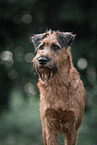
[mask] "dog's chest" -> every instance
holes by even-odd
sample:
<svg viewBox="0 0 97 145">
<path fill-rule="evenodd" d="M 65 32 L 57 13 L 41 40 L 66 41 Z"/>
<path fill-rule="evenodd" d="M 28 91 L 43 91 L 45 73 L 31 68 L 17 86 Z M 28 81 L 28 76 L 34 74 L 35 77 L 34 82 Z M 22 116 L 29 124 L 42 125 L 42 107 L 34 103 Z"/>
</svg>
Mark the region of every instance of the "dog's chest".
<svg viewBox="0 0 97 145">
<path fill-rule="evenodd" d="M 68 90 L 66 86 L 61 86 L 57 87 L 52 87 L 52 88 L 50 87 L 45 89 L 45 90 L 39 92 L 41 93 L 40 96 L 40 107 L 41 105 L 43 110 L 44 110 L 48 108 L 60 109 L 64 110 L 70 107 L 68 106 L 71 106 L 71 102 L 69 98 L 69 94 Z"/>
</svg>

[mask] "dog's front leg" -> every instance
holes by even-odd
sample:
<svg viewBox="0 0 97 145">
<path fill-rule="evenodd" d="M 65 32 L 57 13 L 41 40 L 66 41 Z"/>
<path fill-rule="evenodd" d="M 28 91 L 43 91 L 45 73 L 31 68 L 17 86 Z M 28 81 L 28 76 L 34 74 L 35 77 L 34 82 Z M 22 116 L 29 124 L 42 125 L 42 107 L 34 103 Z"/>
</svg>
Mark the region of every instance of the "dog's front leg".
<svg viewBox="0 0 97 145">
<path fill-rule="evenodd" d="M 58 135 L 52 130 L 48 128 L 47 127 L 46 134 L 46 139 L 47 145 L 58 145 Z"/>
<path fill-rule="evenodd" d="M 65 136 L 65 145 L 77 145 L 77 143 L 78 131 L 76 131 L 72 130 L 71 132 L 66 135 Z"/>
<path fill-rule="evenodd" d="M 43 135 L 44 145 L 58 145 L 58 134 L 55 129 L 50 123 L 47 119 L 46 117 L 43 122 L 42 120 L 42 125 L 43 129 L 42 127 L 43 131 Z"/>
</svg>

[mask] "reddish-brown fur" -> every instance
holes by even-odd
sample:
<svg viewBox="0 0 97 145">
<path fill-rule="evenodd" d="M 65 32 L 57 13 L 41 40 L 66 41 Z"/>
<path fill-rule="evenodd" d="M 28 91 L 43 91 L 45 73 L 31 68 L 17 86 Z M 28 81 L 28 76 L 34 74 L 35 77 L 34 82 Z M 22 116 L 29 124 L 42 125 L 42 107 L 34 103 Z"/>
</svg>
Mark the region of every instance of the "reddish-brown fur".
<svg viewBox="0 0 97 145">
<path fill-rule="evenodd" d="M 37 71 L 38 71 L 46 76 L 47 74 L 47 70 L 45 67 L 41 68 L 39 63 L 38 60 L 41 56 L 44 57 L 48 56 L 47 57 L 51 59 L 51 61 L 46 64 L 46 67 L 49 67 L 51 65 L 56 64 L 57 68 L 57 71 L 55 75 L 47 81 L 43 81 L 39 74 L 39 80 L 38 85 L 40 92 L 40 108 L 42 124 L 43 136 L 44 141 L 44 145 L 58 145 L 58 140 L 57 138 L 59 133 L 62 133 L 65 137 L 65 145 L 76 145 L 77 142 L 78 130 L 82 122 L 85 107 L 86 101 L 86 93 L 82 82 L 80 79 L 79 73 L 77 71 L 74 67 L 72 61 L 71 53 L 70 52 L 69 47 L 66 47 L 62 48 L 56 52 L 54 52 L 51 48 L 52 44 L 54 43 L 60 46 L 58 42 L 58 38 L 56 34 L 57 33 L 50 33 L 49 31 L 49 35 L 41 41 L 41 43 L 45 43 L 44 49 L 42 50 L 37 49 L 37 54 L 35 58 L 33 60 L 34 67 L 37 73 Z"/>
</svg>

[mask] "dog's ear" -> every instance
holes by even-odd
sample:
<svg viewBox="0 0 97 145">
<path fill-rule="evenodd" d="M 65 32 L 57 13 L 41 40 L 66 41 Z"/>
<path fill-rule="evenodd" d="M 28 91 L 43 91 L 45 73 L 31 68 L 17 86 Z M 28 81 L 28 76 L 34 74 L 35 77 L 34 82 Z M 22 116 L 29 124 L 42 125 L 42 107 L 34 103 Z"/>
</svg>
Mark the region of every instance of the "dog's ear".
<svg viewBox="0 0 97 145">
<path fill-rule="evenodd" d="M 58 32 L 57 35 L 58 37 L 58 41 L 62 48 L 64 47 L 68 47 L 74 40 L 76 35 L 71 34 L 73 33 L 67 32 Z"/>
<path fill-rule="evenodd" d="M 36 52 L 37 50 L 37 48 L 40 43 L 41 43 L 42 39 L 44 39 L 46 37 L 46 33 L 41 33 L 43 34 L 36 34 L 33 36 L 31 38 L 33 44 L 35 49 Z"/>
</svg>

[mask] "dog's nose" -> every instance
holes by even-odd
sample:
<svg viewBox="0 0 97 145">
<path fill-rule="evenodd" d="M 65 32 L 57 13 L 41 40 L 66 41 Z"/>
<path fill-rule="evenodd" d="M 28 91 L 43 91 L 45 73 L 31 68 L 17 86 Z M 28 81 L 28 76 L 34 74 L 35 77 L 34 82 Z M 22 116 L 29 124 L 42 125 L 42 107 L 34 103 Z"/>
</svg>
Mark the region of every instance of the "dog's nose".
<svg viewBox="0 0 97 145">
<path fill-rule="evenodd" d="M 38 59 L 39 63 L 39 64 L 44 65 L 48 62 L 48 58 L 44 57 L 41 57 Z"/>
</svg>

